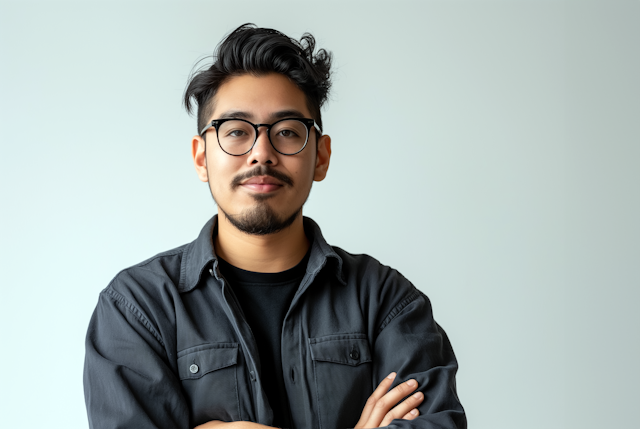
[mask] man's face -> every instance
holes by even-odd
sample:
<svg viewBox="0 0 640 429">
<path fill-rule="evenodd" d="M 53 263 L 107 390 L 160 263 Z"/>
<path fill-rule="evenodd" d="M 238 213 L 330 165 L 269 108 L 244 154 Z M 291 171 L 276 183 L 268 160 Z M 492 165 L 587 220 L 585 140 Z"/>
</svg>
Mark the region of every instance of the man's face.
<svg viewBox="0 0 640 429">
<path fill-rule="evenodd" d="M 256 143 L 249 153 L 241 156 L 233 156 L 223 152 L 218 143 L 215 130 L 211 129 L 206 135 L 206 154 L 204 139 L 196 135 L 193 140 L 193 154 L 197 172 L 201 180 L 208 181 L 214 199 L 218 205 L 221 223 L 225 218 L 243 232 L 259 235 L 273 233 L 288 226 L 301 216 L 301 209 L 309 194 L 313 180 L 319 181 L 324 179 L 328 166 L 330 154 L 330 138 L 326 136 L 319 137 L 317 131 L 310 130 L 308 144 L 300 153 L 293 155 L 282 155 L 275 150 L 268 139 L 266 127 L 260 127 Z M 220 87 L 214 99 L 214 109 L 210 119 L 241 118 L 256 124 L 270 124 L 284 117 L 311 117 L 304 93 L 285 76 L 273 73 L 258 77 L 247 74 L 231 78 Z"/>
</svg>

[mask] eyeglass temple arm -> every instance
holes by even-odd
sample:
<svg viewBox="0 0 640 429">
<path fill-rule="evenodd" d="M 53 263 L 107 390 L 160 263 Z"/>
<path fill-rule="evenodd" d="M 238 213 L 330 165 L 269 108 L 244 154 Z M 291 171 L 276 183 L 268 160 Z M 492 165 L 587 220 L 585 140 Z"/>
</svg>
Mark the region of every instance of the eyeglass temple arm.
<svg viewBox="0 0 640 429">
<path fill-rule="evenodd" d="M 217 121 L 212 121 L 212 122 L 207 125 L 207 126 L 202 129 L 199 135 L 202 136 L 203 136 L 206 131 L 214 126 L 214 123 Z"/>
<path fill-rule="evenodd" d="M 319 127 L 315 120 L 313 120 L 313 126 L 319 134 L 320 136 L 323 135 L 321 128 Z"/>
</svg>

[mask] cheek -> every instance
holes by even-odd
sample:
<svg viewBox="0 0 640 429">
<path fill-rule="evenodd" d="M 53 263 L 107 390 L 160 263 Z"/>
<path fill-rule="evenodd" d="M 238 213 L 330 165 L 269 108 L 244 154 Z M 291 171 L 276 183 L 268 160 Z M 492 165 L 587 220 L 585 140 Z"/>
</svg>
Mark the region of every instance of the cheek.
<svg viewBox="0 0 640 429">
<path fill-rule="evenodd" d="M 293 168 L 288 169 L 288 174 L 292 175 L 293 179 L 295 180 L 296 186 L 300 189 L 310 187 L 313 180 L 314 174 L 314 168 L 315 164 L 310 160 L 306 160 L 300 163 Z"/>
<path fill-rule="evenodd" d="M 233 157 L 231 157 L 225 154 L 228 159 L 217 156 L 217 154 L 207 154 L 207 169 L 209 181 L 209 185 L 212 191 L 228 189 L 234 174 L 234 172 L 237 172 L 239 167 L 234 167 L 234 161 L 238 161 Z"/>
</svg>

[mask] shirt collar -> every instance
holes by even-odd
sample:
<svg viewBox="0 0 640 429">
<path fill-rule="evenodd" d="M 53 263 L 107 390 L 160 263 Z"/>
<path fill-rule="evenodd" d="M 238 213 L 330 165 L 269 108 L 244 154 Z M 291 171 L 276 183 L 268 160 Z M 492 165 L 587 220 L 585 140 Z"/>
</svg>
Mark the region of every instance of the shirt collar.
<svg viewBox="0 0 640 429">
<path fill-rule="evenodd" d="M 196 240 L 185 246 L 181 263 L 180 281 L 178 287 L 179 292 L 188 292 L 197 286 L 204 272 L 208 275 L 210 270 L 217 270 L 217 260 L 213 244 L 213 235 L 217 228 L 217 214 L 205 224 Z M 305 232 L 312 241 L 308 266 L 306 271 L 314 277 L 328 264 L 329 260 L 333 260 L 334 272 L 337 278 L 341 283 L 346 285 L 342 271 L 343 261 L 335 251 L 325 240 L 318 225 L 311 219 L 304 216 L 303 221 Z"/>
</svg>

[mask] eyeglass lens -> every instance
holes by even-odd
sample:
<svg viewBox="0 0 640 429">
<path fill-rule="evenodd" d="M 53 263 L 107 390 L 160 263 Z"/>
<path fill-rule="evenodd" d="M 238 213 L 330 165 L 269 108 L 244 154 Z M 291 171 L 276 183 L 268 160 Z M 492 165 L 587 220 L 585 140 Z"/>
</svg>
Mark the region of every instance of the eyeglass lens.
<svg viewBox="0 0 640 429">
<path fill-rule="evenodd" d="M 240 155 L 249 151 L 256 140 L 256 130 L 251 124 L 241 120 L 228 120 L 220 125 L 217 132 L 218 136 L 218 140 L 223 150 L 232 155 Z M 276 150 L 284 154 L 293 154 L 299 152 L 304 146 L 308 137 L 308 130 L 304 123 L 294 119 L 280 121 L 273 124 L 269 131 L 269 138 Z"/>
</svg>

